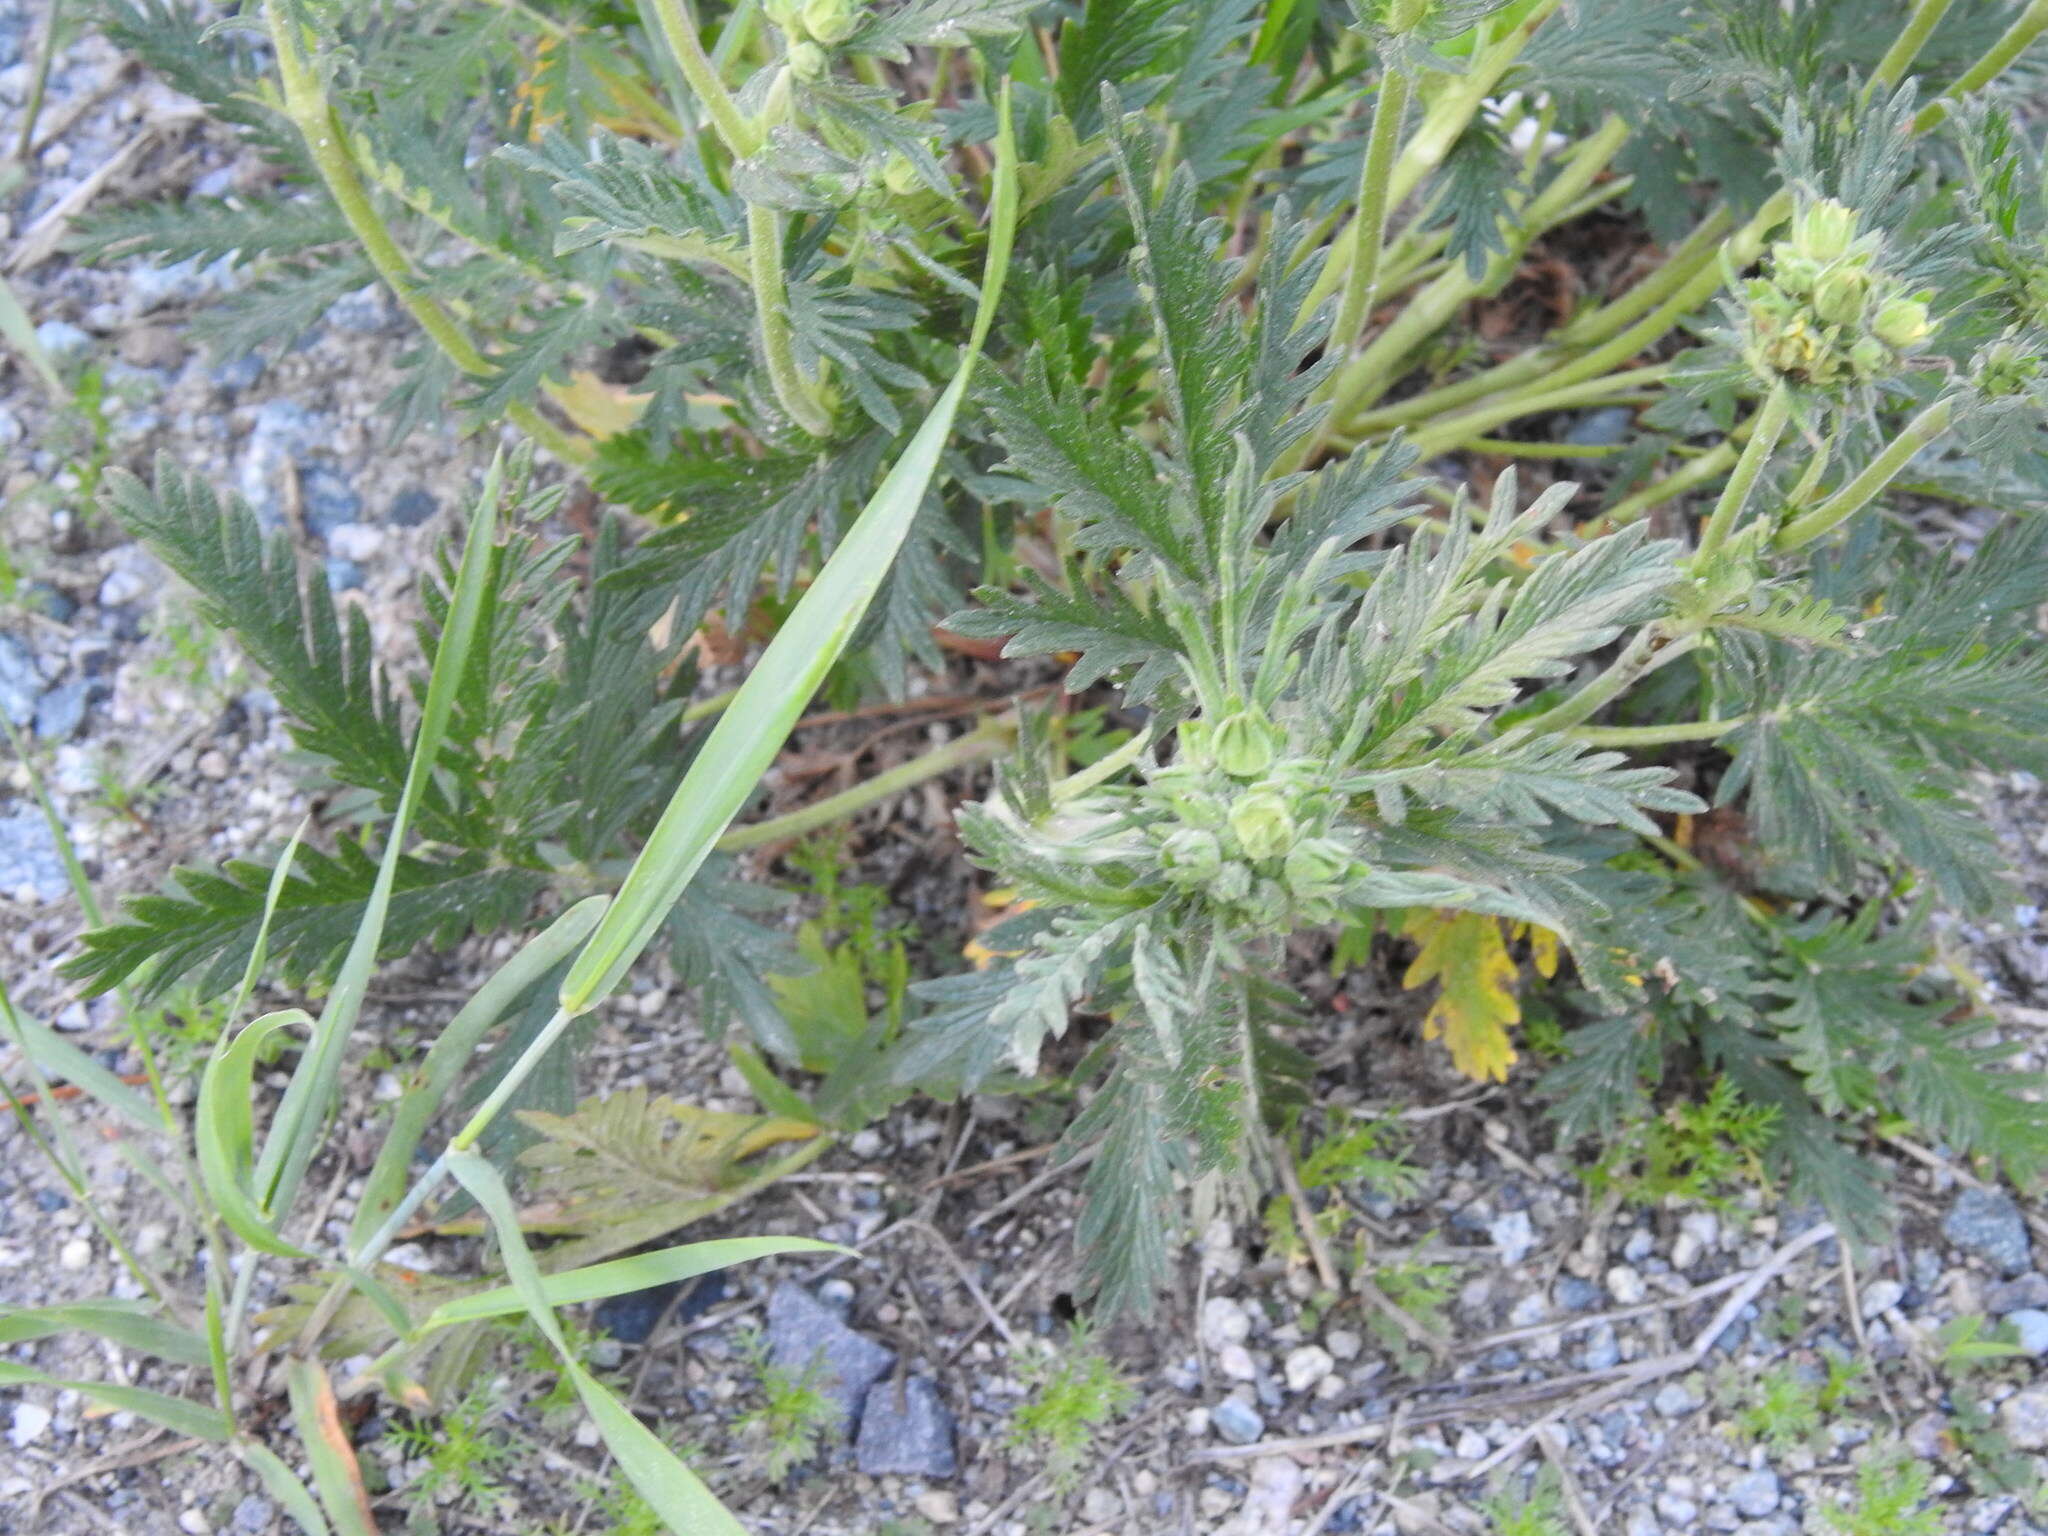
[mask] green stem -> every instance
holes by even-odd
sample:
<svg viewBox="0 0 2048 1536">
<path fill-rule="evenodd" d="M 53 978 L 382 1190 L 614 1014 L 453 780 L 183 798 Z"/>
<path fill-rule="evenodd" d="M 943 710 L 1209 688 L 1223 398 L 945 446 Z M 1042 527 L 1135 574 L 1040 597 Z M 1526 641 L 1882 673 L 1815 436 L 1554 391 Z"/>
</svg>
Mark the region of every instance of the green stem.
<svg viewBox="0 0 2048 1536">
<path fill-rule="evenodd" d="M 1752 421 L 1749 437 L 1701 535 L 1696 557 L 1703 562 L 1713 557 L 1734 530 L 1749 501 L 1761 472 L 1777 447 L 1790 420 L 1791 400 L 1789 388 L 1782 380 L 1774 384 Z"/>
<path fill-rule="evenodd" d="M 1735 441 L 1741 430 L 1700 454 L 1684 467 L 1619 501 L 1606 515 L 1607 522 L 1618 527 L 1634 521 L 1646 512 L 1687 492 L 1699 485 L 1712 480 L 1732 467 L 1738 455 Z"/>
<path fill-rule="evenodd" d="M 796 363 L 788 314 L 786 281 L 783 263 L 781 219 L 775 210 L 762 204 L 751 204 L 747 214 L 750 279 L 759 318 L 759 338 L 770 383 L 783 410 L 798 427 L 816 439 L 830 436 L 832 420 Z"/>
<path fill-rule="evenodd" d="M 1628 452 L 1628 445 L 1578 444 L 1566 442 L 1531 441 L 1479 437 L 1466 440 L 1461 446 L 1472 452 L 1523 458 L 1606 458 Z"/>
<path fill-rule="evenodd" d="M 2039 37 L 2048 30 L 2048 0 L 2033 1 L 1998 40 L 1936 100 L 1931 102 L 1916 115 L 1913 124 L 1916 131 L 1926 131 L 1941 122 L 1954 102 L 1989 83 L 2009 66 Z"/>
<path fill-rule="evenodd" d="M 1347 351 L 1354 347 L 1376 294 L 1385 245 L 1391 175 L 1402 123 L 1413 90 L 1406 74 L 1390 69 L 1382 78 L 1375 105 L 1358 191 L 1359 211 L 1353 222 L 1341 302 L 1332 339 L 1335 345 Z M 1331 261 L 1337 261 L 1344 246 L 1331 247 Z"/>
<path fill-rule="evenodd" d="M 1618 697 L 1641 678 L 1696 648 L 1703 637 L 1697 632 L 1674 636 L 1661 620 L 1645 625 L 1610 666 L 1553 709 L 1520 723 L 1520 728 L 1532 735 L 1572 729 Z"/>
<path fill-rule="evenodd" d="M 1568 731 L 1572 739 L 1597 747 L 1637 747 L 1715 739 L 1749 723 L 1750 717 L 1746 715 L 1717 719 L 1639 726 L 1581 726 Z"/>
<path fill-rule="evenodd" d="M 1912 14 L 1873 72 L 1868 87 L 1868 94 L 1896 89 L 1934 30 L 1952 5 L 1953 0 L 1918 0 Z"/>
<path fill-rule="evenodd" d="M 1410 440 L 1425 458 L 1483 436 L 1495 426 L 1523 417 L 1605 400 L 1659 384 L 1670 375 L 1673 365 L 1665 363 L 1608 375 L 1547 393 L 1516 397 L 1502 404 L 1488 406 L 1414 435 Z"/>
<path fill-rule="evenodd" d="M 734 828 L 718 841 L 719 850 L 730 853 L 786 841 L 840 821 L 880 801 L 954 769 L 991 758 L 1008 748 L 1016 740 L 1017 720 L 1013 714 L 991 718 L 979 728 L 851 788 L 784 815 Z"/>
<path fill-rule="evenodd" d="M 1813 510 L 1787 524 L 1777 535 L 1773 546 L 1781 551 L 1795 551 L 1825 536 L 1883 492 L 1917 454 L 1947 430 L 1954 413 L 1953 401 L 1943 398 L 1928 406 L 1861 472 Z"/>
<path fill-rule="evenodd" d="M 703 47 L 696 27 L 680 0 L 651 0 L 658 28 L 687 84 L 704 107 L 721 142 L 735 159 L 743 159 L 760 149 L 764 137 L 760 129 L 741 113 Z"/>
<path fill-rule="evenodd" d="M 64 0 L 50 0 L 39 42 L 38 57 L 29 95 L 24 111 L 15 159 L 26 167 L 34 150 L 35 132 L 46 95 L 64 9 Z"/>
<path fill-rule="evenodd" d="M 371 265 L 413 320 L 458 368 L 472 376 L 487 377 L 497 371 L 441 303 L 420 291 L 410 262 L 375 207 L 349 147 L 347 137 L 303 48 L 314 40 L 297 36 L 287 23 L 282 0 L 267 0 L 265 15 L 283 89 L 285 113 L 299 131 L 323 181 Z M 526 405 L 514 405 L 506 411 L 511 420 L 557 458 L 571 465 L 585 463 L 591 451 Z"/>
</svg>

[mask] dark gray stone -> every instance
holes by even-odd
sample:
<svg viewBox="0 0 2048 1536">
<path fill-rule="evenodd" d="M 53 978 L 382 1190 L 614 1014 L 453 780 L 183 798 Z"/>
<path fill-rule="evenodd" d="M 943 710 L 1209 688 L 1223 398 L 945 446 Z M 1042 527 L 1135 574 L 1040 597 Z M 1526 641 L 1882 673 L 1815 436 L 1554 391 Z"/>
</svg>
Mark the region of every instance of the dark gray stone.
<svg viewBox="0 0 2048 1536">
<path fill-rule="evenodd" d="M 1262 1416 L 1240 1398 L 1230 1397 L 1222 1400 L 1211 1412 L 1211 1423 L 1220 1437 L 1233 1444 L 1248 1445 L 1258 1441 L 1263 1434 L 1265 1426 Z"/>
<path fill-rule="evenodd" d="M 356 562 L 337 557 L 330 557 L 325 563 L 326 576 L 330 590 L 336 593 L 360 589 L 364 584 L 364 572 Z"/>
<path fill-rule="evenodd" d="M 399 492 L 392 500 L 388 514 L 389 521 L 397 526 L 408 527 L 420 526 L 435 516 L 439 509 L 438 501 L 431 493 L 420 487 L 410 487 Z"/>
<path fill-rule="evenodd" d="M 954 1477 L 957 1469 L 954 1419 L 929 1377 L 913 1376 L 906 1379 L 880 1382 L 869 1390 L 861 1416 L 855 1451 L 859 1471 L 870 1476 L 896 1475 L 929 1479 Z"/>
<path fill-rule="evenodd" d="M 261 380 L 266 368 L 265 360 L 258 354 L 250 353 L 218 363 L 208 370 L 207 379 L 213 387 L 229 395 L 239 394 L 252 388 Z"/>
<path fill-rule="evenodd" d="M 51 689 L 38 700 L 34 712 L 34 729 L 37 736 L 45 741 L 62 742 L 70 740 L 82 726 L 95 684 L 79 679 Z"/>
<path fill-rule="evenodd" d="M 31 581 L 22 587 L 19 595 L 22 606 L 29 611 L 40 614 L 60 624 L 68 624 L 79 608 L 77 602 L 61 589 L 46 581 Z"/>
<path fill-rule="evenodd" d="M 694 1280 L 672 1282 L 604 1300 L 594 1308 L 593 1320 L 596 1326 L 611 1338 L 623 1343 L 643 1344 L 686 1284 L 690 1291 L 674 1303 L 673 1320 L 685 1323 L 704 1313 L 727 1293 L 723 1272 L 713 1271 Z"/>
<path fill-rule="evenodd" d="M 235 1529 L 255 1536 L 270 1529 L 275 1517 L 274 1507 L 269 1501 L 258 1495 L 251 1494 L 241 1499 L 234 1510 L 233 1523 Z"/>
<path fill-rule="evenodd" d="M 325 460 L 300 464 L 299 475 L 299 490 L 304 521 L 309 532 L 324 541 L 336 528 L 359 520 L 362 500 L 339 468 Z"/>
<path fill-rule="evenodd" d="M 799 1378 L 810 1372 L 813 1384 L 837 1405 L 841 1430 L 851 1430 L 870 1387 L 894 1367 L 896 1352 L 854 1331 L 836 1314 L 799 1285 L 785 1281 L 777 1286 L 768 1302 L 766 1339 L 771 1364 Z"/>
<path fill-rule="evenodd" d="M 1944 1234 L 1956 1248 L 1986 1261 L 2007 1277 L 2017 1276 L 2031 1267 L 2031 1244 L 2021 1210 L 2009 1196 L 1999 1191 L 1966 1189 L 1957 1197 L 1944 1223 Z"/>
<path fill-rule="evenodd" d="M 2036 1272 L 2030 1272 L 1988 1287 L 1984 1295 L 1985 1308 L 1990 1314 L 2000 1316 L 2022 1309 L 2031 1308 L 2048 1310 L 2048 1277 Z"/>
<path fill-rule="evenodd" d="M 1559 1278 L 1556 1293 L 1558 1304 L 1571 1311 L 1584 1311 L 1592 1307 L 1600 1298 L 1599 1288 L 1589 1281 L 1576 1276 L 1567 1275 Z"/>
</svg>

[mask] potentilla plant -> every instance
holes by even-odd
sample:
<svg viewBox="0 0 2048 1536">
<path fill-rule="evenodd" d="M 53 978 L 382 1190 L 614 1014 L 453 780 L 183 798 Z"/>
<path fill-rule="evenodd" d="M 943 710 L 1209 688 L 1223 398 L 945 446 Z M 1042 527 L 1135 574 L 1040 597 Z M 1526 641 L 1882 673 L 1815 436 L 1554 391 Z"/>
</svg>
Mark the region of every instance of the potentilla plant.
<svg viewBox="0 0 2048 1536">
<path fill-rule="evenodd" d="M 894 688 L 948 636 L 1076 657 L 1069 690 L 1113 689 L 1150 724 L 1121 751 L 1068 774 L 1033 717 L 998 793 L 959 816 L 972 851 L 1029 901 L 978 972 L 930 981 L 891 1074 L 933 1088 L 1046 1069 L 1045 1045 L 1084 1012 L 1110 1021 L 1068 1147 L 1098 1146 L 1082 1234 L 1107 1301 L 1135 1302 L 1160 1281 L 1184 1201 L 1279 1178 L 1312 1087 L 1279 957 L 1304 930 L 1400 946 L 1454 1068 L 1497 1080 L 1517 1065 L 1520 973 L 1558 974 L 1566 1053 L 1543 1084 L 1567 1135 L 1611 1133 L 1665 1079 L 1723 1078 L 1771 1119 L 1773 1174 L 1868 1234 L 1887 1205 L 1852 1140 L 1888 1114 L 2029 1177 L 2048 1143 L 2040 1105 L 1931 964 L 1930 909 L 1996 913 L 2004 887 L 1970 794 L 1974 770 L 2042 765 L 2048 722 L 2033 608 L 2048 570 L 2041 352 L 2048 267 L 2038 128 L 2004 102 L 2038 83 L 2045 0 L 1900 0 L 1895 6 L 1563 0 L 806 0 L 589 14 L 543 1 L 411 15 L 278 0 L 257 12 L 268 52 L 156 0 L 117 7 L 117 34 L 240 131 L 280 174 L 273 195 L 124 211 L 93 236 L 103 250 L 235 258 L 251 279 L 217 324 L 227 346 L 290 335 L 366 280 L 388 285 L 424 338 L 394 412 L 399 428 L 450 404 L 478 422 L 508 419 L 650 527 L 611 546 L 598 594 L 644 601 L 614 632 L 632 655 L 638 618 L 684 635 L 717 609 L 739 633 L 765 584 L 779 600 L 837 569 L 850 514 L 907 454 L 929 455 L 873 606 L 837 682 Z M 443 940 L 547 911 L 665 840 L 650 792 L 562 854 L 543 790 L 516 825 L 474 792 L 446 841 L 531 873 L 521 904 L 415 903 Z M 1660 241 L 1627 283 L 1563 300 L 1542 329 L 1473 325 L 1574 241 L 1644 238 Z M 975 397 L 947 381 L 985 296 L 1004 89 L 1018 146 L 1017 272 Z M 1967 553 L 1916 541 L 1911 496 L 2014 514 Z M 109 986 L 152 952 L 148 908 L 85 962 Z M 796 1059 L 765 989 L 738 987 L 761 1045 Z M 541 647 L 478 690 L 478 709 L 561 663 Z M 689 750 L 633 736 L 644 784 L 672 782 Z M 1561 419 L 1586 408 L 1627 419 L 1623 442 L 1582 441 Z M 924 435 L 936 395 L 952 436 Z M 1706 825 L 1739 851 L 1704 857 Z M 1582 490 L 1548 473 L 1583 458 Z"/>
</svg>

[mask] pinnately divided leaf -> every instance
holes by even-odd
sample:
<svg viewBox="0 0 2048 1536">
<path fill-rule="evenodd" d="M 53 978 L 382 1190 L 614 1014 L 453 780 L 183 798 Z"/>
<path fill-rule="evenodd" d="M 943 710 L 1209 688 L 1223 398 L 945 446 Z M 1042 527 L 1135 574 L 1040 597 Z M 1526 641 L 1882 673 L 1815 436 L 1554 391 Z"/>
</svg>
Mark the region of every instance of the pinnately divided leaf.
<svg viewBox="0 0 2048 1536">
<path fill-rule="evenodd" d="M 1403 933 L 1418 943 L 1418 952 L 1403 977 L 1403 985 L 1412 989 L 1436 980 L 1441 989 L 1424 1022 L 1425 1039 L 1443 1039 L 1458 1070 L 1480 1081 L 1503 1081 L 1517 1056 L 1509 1037 L 1509 1027 L 1521 1020 L 1521 1008 L 1514 994 L 1519 972 L 1506 947 L 1499 918 L 1475 912 L 1417 909 L 1409 913 Z"/>
</svg>

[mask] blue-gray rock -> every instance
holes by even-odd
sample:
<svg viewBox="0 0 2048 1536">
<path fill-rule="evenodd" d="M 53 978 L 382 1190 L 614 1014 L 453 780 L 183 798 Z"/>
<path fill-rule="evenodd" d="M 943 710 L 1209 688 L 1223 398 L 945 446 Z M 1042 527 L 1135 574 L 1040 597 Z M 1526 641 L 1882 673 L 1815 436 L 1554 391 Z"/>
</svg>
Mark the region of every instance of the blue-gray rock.
<svg viewBox="0 0 2048 1536">
<path fill-rule="evenodd" d="M 1781 1497 L 1781 1485 L 1776 1473 L 1766 1468 L 1750 1472 L 1736 1479 L 1726 1490 L 1728 1498 L 1745 1518 L 1760 1519 L 1775 1512 Z"/>
<path fill-rule="evenodd" d="M 687 1283 L 691 1290 L 674 1303 L 673 1320 L 680 1323 L 694 1320 L 727 1294 L 724 1273 L 715 1270 L 690 1282 L 676 1281 L 600 1301 L 593 1313 L 594 1324 L 611 1338 L 623 1343 L 644 1343 L 678 1294 Z"/>
<path fill-rule="evenodd" d="M 330 590 L 336 593 L 361 589 L 365 579 L 363 570 L 356 562 L 338 557 L 331 557 L 325 563 L 326 576 Z"/>
<path fill-rule="evenodd" d="M 1620 446 L 1628 440 L 1634 425 L 1634 411 L 1625 407 L 1608 407 L 1582 413 L 1565 433 L 1564 441 L 1575 446 L 1604 447 Z"/>
<path fill-rule="evenodd" d="M 1662 1386 L 1653 1397 L 1652 1405 L 1659 1414 L 1668 1418 L 1680 1417 L 1696 1406 L 1692 1394 L 1681 1382 L 1670 1382 Z"/>
<path fill-rule="evenodd" d="M 92 342 L 90 335 L 79 327 L 63 320 L 50 320 L 38 325 L 35 332 L 38 342 L 57 361 L 65 361 L 82 355 L 90 349 Z"/>
<path fill-rule="evenodd" d="M 78 603 L 60 588 L 46 581 L 32 581 L 23 585 L 17 596 L 23 608 L 61 624 L 68 624 L 77 612 Z"/>
<path fill-rule="evenodd" d="M 291 401 L 274 398 L 255 408 L 253 425 L 241 448 L 236 469 L 236 487 L 266 528 L 281 528 L 283 517 L 281 493 L 285 473 L 305 460 L 329 435 L 331 428 L 324 418 Z"/>
<path fill-rule="evenodd" d="M 2029 1272 L 2016 1278 L 1992 1285 L 1984 1292 L 1984 1303 L 1988 1313 L 2001 1316 L 2023 1308 L 2033 1308 L 2048 1311 L 2048 1277 L 2036 1272 Z"/>
<path fill-rule="evenodd" d="M 32 892 L 34 901 L 60 900 L 70 889 L 60 852 L 42 814 L 31 806 L 0 817 L 0 892 L 12 897 L 24 890 Z"/>
<path fill-rule="evenodd" d="M 1619 1364 L 1620 1354 L 1618 1342 L 1611 1324 L 1603 1323 L 1589 1331 L 1582 1360 L 1583 1368 L 1589 1371 L 1606 1371 Z"/>
<path fill-rule="evenodd" d="M 299 490 L 304 521 L 309 532 L 324 541 L 334 529 L 358 520 L 361 510 L 361 498 L 337 466 L 323 460 L 300 464 Z"/>
<path fill-rule="evenodd" d="M 123 273 L 122 295 L 130 316 L 139 316 L 165 306 L 195 303 L 223 284 L 229 269 L 221 263 L 202 265 L 197 256 L 168 264 L 137 264 L 127 267 Z"/>
<path fill-rule="evenodd" d="M 2022 1308 L 2007 1314 L 2003 1321 L 2015 1330 L 2018 1345 L 2030 1356 L 2038 1359 L 2048 1356 L 2048 1312 L 2035 1308 Z"/>
<path fill-rule="evenodd" d="M 930 1479 L 950 1478 L 957 1472 L 955 1420 L 929 1377 L 915 1376 L 879 1382 L 868 1392 L 854 1450 L 859 1471 L 873 1477 L 893 1475 Z"/>
<path fill-rule="evenodd" d="M 392 500 L 388 514 L 389 521 L 397 526 L 414 527 L 424 524 L 438 512 L 439 503 L 431 493 L 420 487 L 410 487 L 399 492 Z"/>
<path fill-rule="evenodd" d="M 241 1499 L 234 1510 L 233 1523 L 235 1529 L 255 1536 L 269 1530 L 275 1517 L 274 1507 L 269 1501 L 258 1495 L 251 1494 Z"/>
<path fill-rule="evenodd" d="M 41 692 L 41 677 L 33 655 L 27 645 L 13 635 L 0 632 L 0 709 L 15 725 L 27 725 L 33 717 L 36 701 Z"/>
<path fill-rule="evenodd" d="M 836 1404 L 841 1431 L 849 1430 L 858 1418 L 869 1388 L 895 1366 L 896 1352 L 853 1330 L 836 1314 L 799 1285 L 783 1281 L 771 1294 L 767 1309 L 766 1341 L 771 1364 L 799 1378 L 810 1372 L 815 1386 Z"/>
<path fill-rule="evenodd" d="M 82 679 L 61 685 L 48 691 L 37 701 L 34 712 L 34 731 L 39 738 L 51 742 L 68 742 L 83 724 L 94 684 Z"/>
<path fill-rule="evenodd" d="M 381 282 L 373 282 L 364 287 L 344 296 L 331 305 L 323 317 L 323 323 L 331 328 L 362 334 L 373 334 L 392 328 L 396 318 Z"/>
<path fill-rule="evenodd" d="M 207 380 L 213 387 L 230 395 L 242 393 L 253 387 L 261 380 L 266 368 L 265 360 L 258 354 L 250 353 L 217 363 L 207 370 Z"/>
<path fill-rule="evenodd" d="M 2019 1275 L 2031 1266 L 2031 1245 L 2023 1217 L 2016 1203 L 2006 1194 L 1993 1190 L 1965 1189 L 1955 1200 L 1944 1223 L 1944 1233 L 1954 1246 L 1989 1263 L 2006 1277 Z"/>
<path fill-rule="evenodd" d="M 1584 1311 L 1592 1307 L 1600 1298 L 1600 1291 L 1593 1283 L 1576 1276 L 1567 1275 L 1559 1278 L 1556 1289 L 1557 1300 L 1559 1305 L 1570 1311 Z"/>
<path fill-rule="evenodd" d="M 20 442 L 25 434 L 25 430 L 16 414 L 4 405 L 0 405 L 0 448 L 9 448 Z"/>
<path fill-rule="evenodd" d="M 1211 1413 L 1211 1423 L 1218 1435 L 1232 1444 L 1247 1445 L 1256 1442 L 1263 1434 L 1265 1426 L 1262 1416 L 1241 1398 L 1229 1397 L 1220 1401 Z"/>
</svg>

